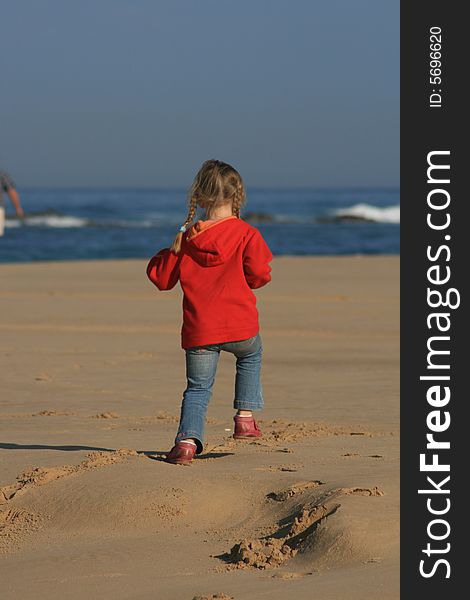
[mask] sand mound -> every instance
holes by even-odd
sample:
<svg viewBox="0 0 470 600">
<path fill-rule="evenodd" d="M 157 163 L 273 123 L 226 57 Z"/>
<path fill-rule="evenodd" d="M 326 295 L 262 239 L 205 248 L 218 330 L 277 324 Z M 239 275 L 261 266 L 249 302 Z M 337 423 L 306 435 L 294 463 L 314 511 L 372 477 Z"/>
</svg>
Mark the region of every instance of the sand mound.
<svg viewBox="0 0 470 600">
<path fill-rule="evenodd" d="M 301 562 L 307 562 L 310 567 L 319 568 L 320 566 L 328 568 L 353 562 L 371 562 L 375 550 L 363 544 L 361 531 L 362 527 L 361 523 L 368 512 L 367 506 L 344 502 L 345 496 L 358 496 L 381 497 L 384 493 L 378 488 L 332 488 L 319 494 L 318 487 L 326 484 L 318 480 L 307 482 L 300 482 L 280 491 L 268 493 L 266 502 L 282 503 L 284 507 L 271 533 L 257 538 L 247 538 L 234 545 L 229 552 L 218 557 L 228 564 L 228 568 L 237 568 L 267 569 L 281 566 L 295 557 Z"/>
<path fill-rule="evenodd" d="M 303 507 L 294 519 L 284 536 L 278 538 L 270 537 L 260 540 L 246 540 L 234 546 L 230 553 L 230 560 L 239 567 L 248 566 L 262 569 L 280 565 L 296 555 L 302 548 L 303 541 L 315 533 L 316 525 L 323 519 L 332 514 L 341 506 L 337 503 L 330 502 L 310 508 Z"/>
<path fill-rule="evenodd" d="M 19 474 L 16 483 L 2 488 L 0 507 L 0 521 L 4 526 L 0 531 L 2 553 L 16 550 L 27 534 L 31 534 L 28 544 L 53 544 L 73 538 L 99 539 L 105 536 L 155 535 L 167 531 L 187 531 L 188 527 L 204 533 L 217 530 L 226 531 L 227 527 L 244 519 L 250 511 L 251 496 L 245 493 L 242 480 L 233 476 L 220 476 L 200 487 L 200 474 L 194 469 L 178 469 L 161 461 L 157 462 L 129 449 L 123 449 L 113 452 L 93 452 L 77 465 L 66 465 L 58 467 L 37 467 Z M 111 467 L 104 472 L 102 467 Z"/>
<path fill-rule="evenodd" d="M 91 470 L 125 461 L 130 457 L 139 457 L 138 453 L 134 450 L 128 449 L 122 449 L 112 452 L 97 451 L 88 454 L 86 458 L 77 465 L 67 465 L 55 467 L 36 467 L 25 471 L 18 475 L 16 483 L 0 487 L 0 551 L 4 553 L 18 547 L 28 534 L 38 531 L 52 517 L 51 513 L 37 502 L 39 487 L 39 497 L 47 497 L 44 491 L 48 484 L 72 476 L 76 476 Z M 59 504 L 65 512 L 70 513 L 70 506 L 74 506 L 74 498 L 70 498 L 70 503 L 65 500 Z M 32 507 L 28 506 L 28 496 L 31 496 Z M 24 495 L 25 506 L 21 506 L 21 500 Z"/>
<path fill-rule="evenodd" d="M 21 495 L 32 487 L 39 486 L 49 483 L 54 480 L 91 469 L 101 467 L 125 460 L 129 457 L 139 456 L 137 451 L 128 449 L 120 449 L 112 452 L 100 451 L 92 452 L 87 455 L 87 458 L 77 465 L 67 465 L 56 467 L 38 467 L 25 471 L 16 477 L 17 483 L 5 486 L 0 489 L 0 501 L 5 500 L 10 500 L 17 495 Z"/>
</svg>

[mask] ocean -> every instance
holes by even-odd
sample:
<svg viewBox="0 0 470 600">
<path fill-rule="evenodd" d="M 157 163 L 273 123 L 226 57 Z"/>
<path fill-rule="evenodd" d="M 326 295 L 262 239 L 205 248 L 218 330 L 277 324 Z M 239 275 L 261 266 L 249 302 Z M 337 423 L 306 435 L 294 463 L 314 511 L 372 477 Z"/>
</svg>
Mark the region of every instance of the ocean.
<svg viewBox="0 0 470 600">
<path fill-rule="evenodd" d="M 0 237 L 0 262 L 133 258 L 147 258 L 163 247 L 168 247 L 185 218 L 187 209 L 186 191 L 173 189 L 19 189 L 26 217 L 22 222 L 14 218 L 6 197 L 8 213 L 4 237 Z M 297 189 L 247 189 L 247 202 L 242 210 L 242 217 L 259 229 L 275 255 L 328 255 L 399 254 L 399 189 Z M 203 212 L 199 210 L 197 218 L 204 218 Z"/>
</svg>

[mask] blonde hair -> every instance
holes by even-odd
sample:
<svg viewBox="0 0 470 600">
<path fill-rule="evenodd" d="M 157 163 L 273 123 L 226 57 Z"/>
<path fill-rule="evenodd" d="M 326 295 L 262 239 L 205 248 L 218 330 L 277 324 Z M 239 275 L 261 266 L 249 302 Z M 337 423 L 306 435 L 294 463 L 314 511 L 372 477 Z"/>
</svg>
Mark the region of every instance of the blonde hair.
<svg viewBox="0 0 470 600">
<path fill-rule="evenodd" d="M 193 221 L 198 207 L 204 208 L 209 216 L 216 208 L 225 204 L 231 203 L 233 215 L 240 219 L 240 210 L 246 199 L 246 194 L 242 178 L 235 168 L 228 164 L 218 160 L 211 159 L 204 162 L 193 181 L 188 193 L 188 210 L 187 217 L 174 240 L 171 249 L 176 254 L 180 253 L 183 234 L 189 227 Z"/>
</svg>

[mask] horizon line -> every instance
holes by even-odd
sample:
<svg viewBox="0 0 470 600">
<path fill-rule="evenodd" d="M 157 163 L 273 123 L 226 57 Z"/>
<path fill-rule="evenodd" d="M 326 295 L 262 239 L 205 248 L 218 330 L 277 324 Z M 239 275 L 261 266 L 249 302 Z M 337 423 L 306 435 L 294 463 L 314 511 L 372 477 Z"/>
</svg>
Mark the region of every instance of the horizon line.
<svg viewBox="0 0 470 600">
<path fill-rule="evenodd" d="M 41 185 L 30 184 L 17 186 L 17 189 L 30 190 L 92 190 L 155 191 L 188 191 L 189 186 L 176 185 L 162 186 L 154 185 L 145 186 L 139 185 L 124 185 L 120 186 L 106 185 Z M 381 190 L 400 191 L 400 185 L 365 185 L 342 185 L 334 186 L 294 185 L 290 186 L 286 185 L 279 186 L 265 185 L 244 186 L 246 190 L 263 191 L 303 190 L 308 191 L 361 190 Z"/>
</svg>

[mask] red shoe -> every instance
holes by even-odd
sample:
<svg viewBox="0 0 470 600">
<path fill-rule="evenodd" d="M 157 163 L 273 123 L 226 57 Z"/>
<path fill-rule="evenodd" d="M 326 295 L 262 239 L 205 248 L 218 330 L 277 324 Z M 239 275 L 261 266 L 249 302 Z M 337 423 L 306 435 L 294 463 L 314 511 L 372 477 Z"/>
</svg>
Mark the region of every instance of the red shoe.
<svg viewBox="0 0 470 600">
<path fill-rule="evenodd" d="M 249 417 L 236 416 L 234 416 L 235 426 L 235 430 L 233 436 L 234 439 L 242 439 L 257 438 L 263 436 L 253 416 Z"/>
<path fill-rule="evenodd" d="M 197 447 L 196 445 L 188 442 L 183 441 L 179 441 L 173 447 L 167 456 L 166 455 L 165 461 L 174 464 L 191 464 L 196 453 Z"/>
</svg>

